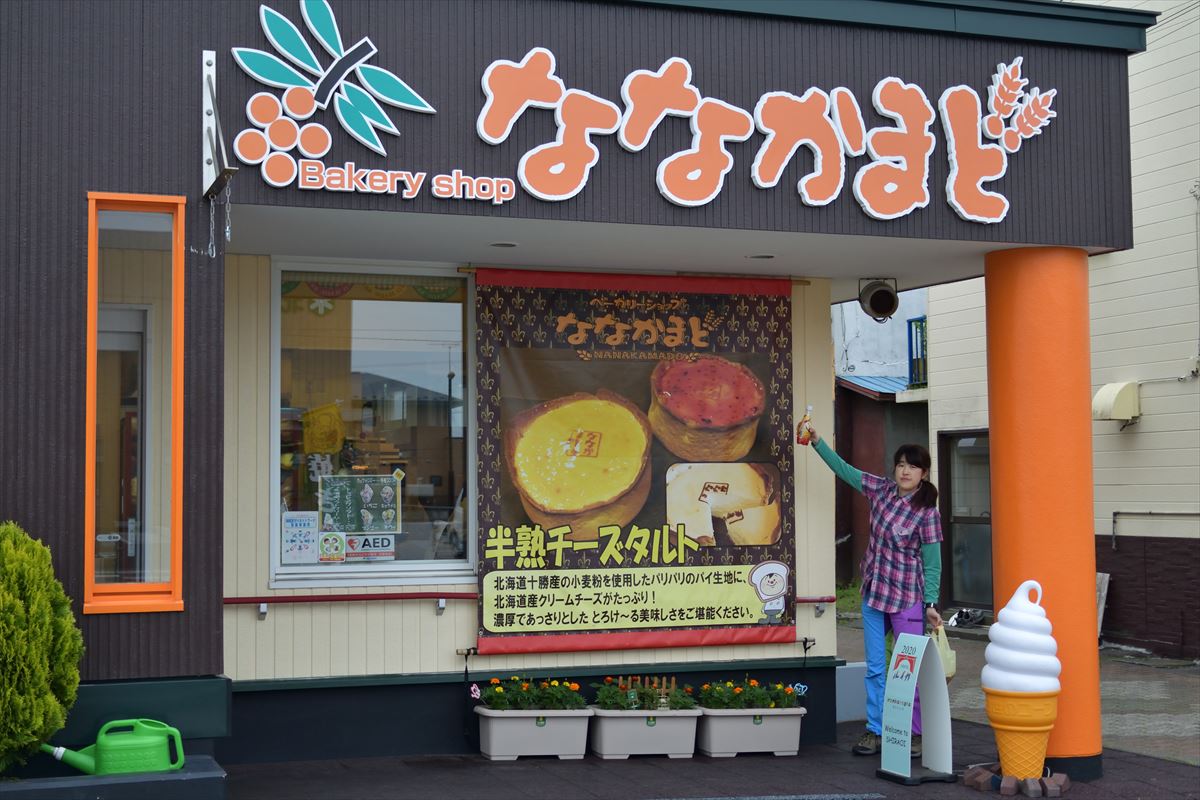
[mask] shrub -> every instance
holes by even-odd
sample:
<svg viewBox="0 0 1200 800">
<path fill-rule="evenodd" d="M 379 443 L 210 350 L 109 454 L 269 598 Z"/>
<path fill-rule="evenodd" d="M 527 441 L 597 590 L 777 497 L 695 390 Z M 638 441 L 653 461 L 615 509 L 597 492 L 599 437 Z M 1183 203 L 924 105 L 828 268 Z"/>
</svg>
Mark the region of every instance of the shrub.
<svg viewBox="0 0 1200 800">
<path fill-rule="evenodd" d="M 482 689 L 473 684 L 471 688 L 472 697 L 480 700 L 489 708 L 495 710 L 561 710 L 582 709 L 586 707 L 586 701 L 579 692 L 580 684 L 571 681 L 555 679 L 536 680 L 513 675 L 510 679 L 492 678 Z"/>
<path fill-rule="evenodd" d="M 596 705 L 603 710 L 658 710 L 660 706 L 660 699 L 665 696 L 669 710 L 693 709 L 696 705 L 696 699 L 692 696 L 693 690 L 689 685 L 680 689 L 673 678 L 669 683 L 665 678 L 613 677 L 607 676 L 602 683 L 592 685 L 596 690 Z"/>
<path fill-rule="evenodd" d="M 78 664 L 83 652 L 82 634 L 76 625 L 68 597 L 53 572 L 49 548 L 32 538 L 13 522 L 5 522 L 0 525 L 0 677 L 0 773 L 15 763 L 23 763 L 27 756 L 65 725 L 67 713 L 75 701 L 79 682 Z"/>
<path fill-rule="evenodd" d="M 777 682 L 764 684 L 755 679 L 747 678 L 739 682 L 730 681 L 706 683 L 701 686 L 699 702 L 704 707 L 718 709 L 787 708 L 798 707 L 800 695 L 793 686 Z"/>
</svg>

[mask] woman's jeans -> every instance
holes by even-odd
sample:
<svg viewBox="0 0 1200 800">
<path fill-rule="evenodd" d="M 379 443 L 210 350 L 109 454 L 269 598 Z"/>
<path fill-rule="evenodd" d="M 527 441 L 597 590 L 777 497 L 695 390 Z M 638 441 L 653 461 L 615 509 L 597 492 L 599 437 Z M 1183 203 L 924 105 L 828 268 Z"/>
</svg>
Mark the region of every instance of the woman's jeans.
<svg viewBox="0 0 1200 800">
<path fill-rule="evenodd" d="M 861 610 L 863 623 L 866 663 L 867 668 L 865 680 L 867 717 L 867 730 L 880 735 L 882 728 L 882 709 L 886 672 L 885 632 L 889 627 L 895 636 L 904 633 L 924 635 L 924 605 L 920 601 L 909 608 L 893 613 L 886 613 L 870 608 L 864 603 Z M 915 736 L 921 734 L 919 693 L 914 696 L 912 732 Z"/>
</svg>

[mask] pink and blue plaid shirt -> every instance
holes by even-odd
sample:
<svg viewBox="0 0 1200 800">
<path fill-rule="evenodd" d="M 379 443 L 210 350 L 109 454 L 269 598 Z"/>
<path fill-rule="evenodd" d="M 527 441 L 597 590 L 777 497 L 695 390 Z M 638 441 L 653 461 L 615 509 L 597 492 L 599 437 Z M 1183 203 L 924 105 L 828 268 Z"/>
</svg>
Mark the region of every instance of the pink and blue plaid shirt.
<svg viewBox="0 0 1200 800">
<path fill-rule="evenodd" d="M 924 576 L 920 545 L 941 542 L 943 538 L 938 510 L 934 507 L 923 509 L 913 506 L 910 501 L 911 496 L 899 497 L 897 484 L 890 479 L 862 472 L 862 490 L 870 504 L 870 535 L 868 545 L 860 564 L 863 585 L 862 592 L 863 602 L 873 609 L 886 613 L 894 613 L 908 608 L 923 600 Z"/>
</svg>

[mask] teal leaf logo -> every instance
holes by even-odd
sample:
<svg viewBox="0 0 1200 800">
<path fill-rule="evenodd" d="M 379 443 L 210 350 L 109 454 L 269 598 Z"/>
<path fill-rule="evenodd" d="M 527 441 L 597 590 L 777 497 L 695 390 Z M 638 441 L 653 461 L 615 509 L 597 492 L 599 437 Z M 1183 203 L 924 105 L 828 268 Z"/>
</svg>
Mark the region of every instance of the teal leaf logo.
<svg viewBox="0 0 1200 800">
<path fill-rule="evenodd" d="M 296 86 L 312 87 L 314 83 L 274 55 L 249 48 L 233 48 L 234 59 L 246 73 L 260 82 L 272 87 L 285 88 Z"/>
<path fill-rule="evenodd" d="M 422 113 L 436 113 L 434 108 L 404 82 L 387 70 L 370 65 L 363 64 L 358 69 L 358 76 L 367 90 L 378 99 L 391 105 Z"/>
<path fill-rule="evenodd" d="M 377 153 L 387 155 L 381 141 L 372 124 L 355 106 L 344 94 L 338 94 L 335 99 L 335 113 L 343 128 L 354 138 L 362 144 Z"/>
<path fill-rule="evenodd" d="M 335 58 L 340 58 L 344 53 L 340 32 L 331 8 L 326 0 L 302 0 L 301 5 L 302 15 L 309 29 L 329 54 Z"/>
<path fill-rule="evenodd" d="M 260 6 L 260 21 L 265 34 L 275 49 L 298 66 L 317 76 L 321 75 L 322 69 L 311 49 L 298 29 L 286 18 L 277 12 L 265 6 Z"/>
<path fill-rule="evenodd" d="M 253 48 L 233 48 L 232 53 L 239 67 L 258 82 L 277 88 L 301 87 L 312 90 L 308 108 L 324 110 L 331 105 L 340 124 L 353 138 L 376 153 L 387 156 L 378 131 L 397 136 L 401 133 L 379 103 L 419 113 L 436 113 L 434 107 L 392 71 L 365 63 L 377 54 L 377 49 L 368 37 L 362 37 L 348 49 L 344 44 L 337 20 L 327 0 L 300 0 L 301 12 L 306 28 L 333 60 L 327 67 L 323 65 L 300 28 L 280 13 L 263 5 L 259 9 L 260 24 L 269 43 L 284 58 Z M 350 81 L 355 76 L 362 86 Z"/>
</svg>

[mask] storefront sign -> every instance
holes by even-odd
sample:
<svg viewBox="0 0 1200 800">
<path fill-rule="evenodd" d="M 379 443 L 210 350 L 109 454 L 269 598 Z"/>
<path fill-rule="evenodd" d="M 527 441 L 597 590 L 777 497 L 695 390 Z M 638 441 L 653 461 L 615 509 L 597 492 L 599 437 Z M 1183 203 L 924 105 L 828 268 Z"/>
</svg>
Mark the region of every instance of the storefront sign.
<svg viewBox="0 0 1200 800">
<path fill-rule="evenodd" d="M 895 640 L 888 669 L 883 703 L 880 776 L 903 783 L 917 783 L 927 781 L 953 781 L 949 700 L 945 675 L 936 648 L 929 637 L 901 633 Z M 912 775 L 911 742 L 914 701 L 918 688 L 920 692 L 923 754 L 922 763 L 923 771 L 917 776 Z"/>
<path fill-rule="evenodd" d="M 791 428 L 791 282 L 648 278 L 479 270 L 477 278 L 479 389 L 480 653 L 794 641 L 794 509 Z"/>
<path fill-rule="evenodd" d="M 887 124 L 868 127 L 858 98 L 846 87 L 764 92 L 751 110 L 707 95 L 694 83 L 692 66 L 684 57 L 671 57 L 656 69 L 634 69 L 621 85 L 621 105 L 562 81 L 552 49 L 534 46 L 518 61 L 499 59 L 485 68 L 481 80 L 484 101 L 476 119 L 476 133 L 489 146 L 504 143 L 522 115 L 533 108 L 555 114 L 556 139 L 526 151 L 515 164 L 516 177 L 473 176 L 460 169 L 434 175 L 422 169 L 383 169 L 362 165 L 351 157 L 324 161 L 332 146 L 330 131 L 320 122 L 306 120 L 331 105 L 342 128 L 366 148 L 386 157 L 382 134 L 400 136 L 400 130 L 379 103 L 421 113 L 435 113 L 434 107 L 389 70 L 367 63 L 378 51 L 368 37 L 346 48 L 330 5 L 323 0 L 302 3 L 303 19 L 311 35 L 334 60 L 322 64 L 295 23 L 265 5 L 260 7 L 260 27 L 279 55 L 249 48 L 233 48 L 234 60 L 254 80 L 284 92 L 256 92 L 245 105 L 250 126 L 237 135 L 233 150 L 244 163 L 260 166 L 263 179 L 272 186 L 324 191 L 395 195 L 409 201 L 426 192 L 440 199 L 485 201 L 499 206 L 515 198 L 517 182 L 531 196 L 554 203 L 580 195 L 601 158 L 593 138 L 612 135 L 627 152 L 642 151 L 667 115 L 690 120 L 692 146 L 660 161 L 654 178 L 660 194 L 671 203 L 687 207 L 705 206 L 719 196 L 736 162 L 728 144 L 763 135 L 747 171 L 755 187 L 773 190 L 802 146 L 812 152 L 813 168 L 795 187 L 800 202 L 815 208 L 837 200 L 847 183 L 865 214 L 882 221 L 903 217 L 930 204 L 930 159 L 938 145 L 934 124 L 940 118 L 949 168 L 944 198 L 962 219 L 983 223 L 1002 222 L 1009 210 L 1008 198 L 986 186 L 1006 175 L 1009 157 L 1049 125 L 1056 91 L 1029 87 L 1020 56 L 996 66 L 985 105 L 974 87 L 959 84 L 942 90 L 936 109 L 923 88 L 898 77 L 883 77 L 874 87 L 870 105 Z M 846 159 L 865 155 L 871 160 L 850 174 Z"/>
</svg>

